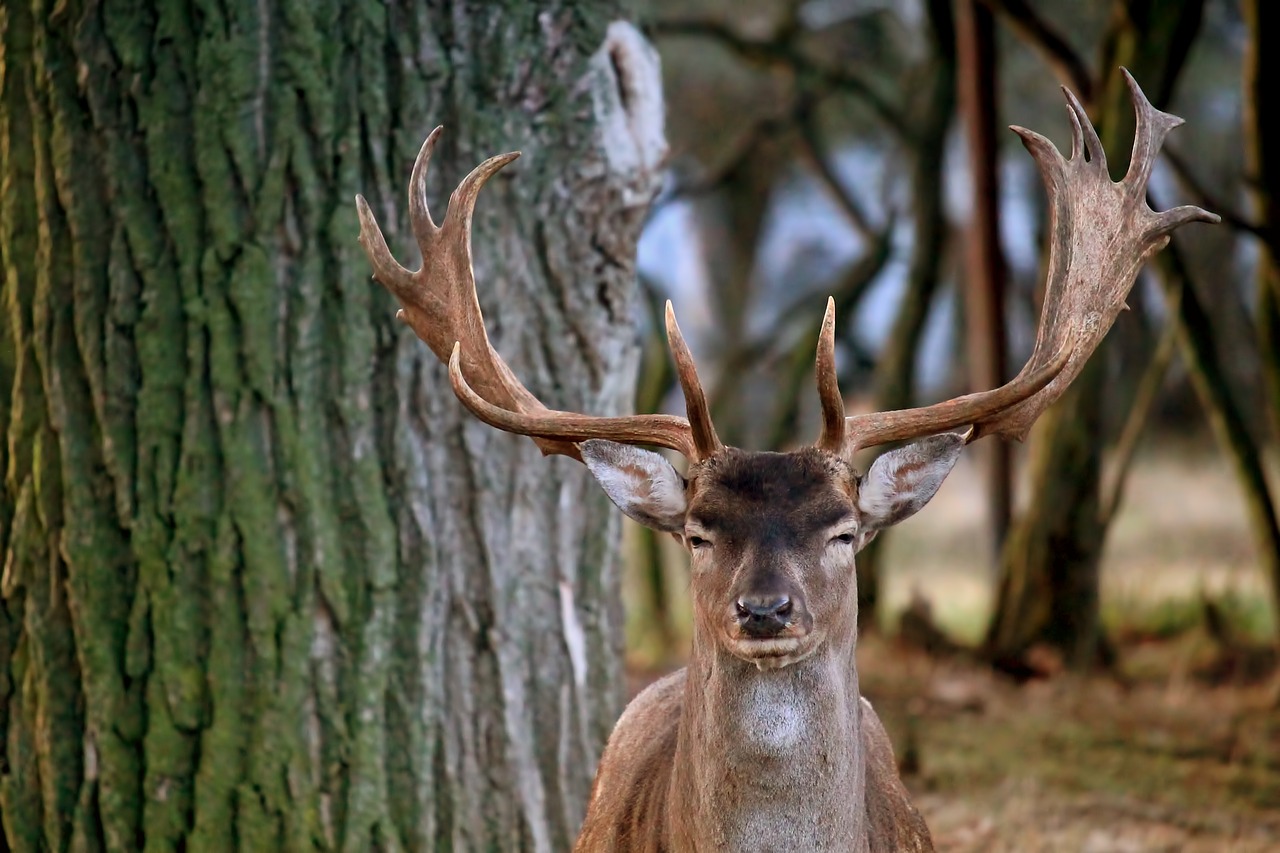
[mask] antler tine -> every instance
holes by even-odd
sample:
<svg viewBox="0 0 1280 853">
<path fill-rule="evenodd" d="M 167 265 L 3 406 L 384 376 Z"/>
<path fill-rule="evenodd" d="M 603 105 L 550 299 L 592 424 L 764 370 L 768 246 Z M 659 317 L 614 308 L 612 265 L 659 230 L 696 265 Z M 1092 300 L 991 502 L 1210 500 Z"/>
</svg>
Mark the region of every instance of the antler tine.
<svg viewBox="0 0 1280 853">
<path fill-rule="evenodd" d="M 1061 89 L 1068 104 L 1068 113 L 1072 126 L 1072 143 L 1071 160 L 1076 160 L 1083 149 L 1089 163 L 1093 164 L 1094 168 L 1104 173 L 1108 170 L 1105 149 L 1084 107 L 1074 93 L 1063 85 Z M 1018 133 L 1018 128 L 1013 129 Z"/>
<path fill-rule="evenodd" d="M 1129 71 L 1122 68 L 1122 73 L 1137 112 L 1135 136 L 1129 168 L 1122 183 L 1130 188 L 1130 193 L 1143 198 L 1145 211 L 1153 218 L 1156 234 L 1168 234 L 1185 223 L 1199 221 L 1212 224 L 1220 222 L 1220 216 L 1191 205 L 1179 206 L 1166 211 L 1156 213 L 1145 206 L 1146 189 L 1153 169 L 1156 157 L 1168 133 L 1186 122 L 1181 117 L 1159 111 L 1152 106 Z M 1165 243 L 1161 243 L 1151 251 L 1158 251 Z"/>
<path fill-rule="evenodd" d="M 947 431 L 961 426 L 981 424 L 1000 412 L 1020 403 L 1043 389 L 1057 378 L 1069 362 L 1072 352 L 1064 349 L 1046 364 L 1028 373 L 1025 368 L 1018 378 L 994 390 L 969 394 L 929 406 L 885 412 L 876 412 L 851 416 L 846 419 L 846 436 L 842 453 L 849 456 L 858 449 Z M 979 437 L 974 430 L 968 440 Z"/>
<path fill-rule="evenodd" d="M 833 297 L 829 297 L 821 328 L 816 357 L 816 377 L 822 412 L 822 428 L 816 447 L 832 452 L 838 452 L 843 448 L 846 422 L 843 398 L 840 391 L 835 359 L 835 302 Z"/>
<path fill-rule="evenodd" d="M 481 397 L 470 387 L 462 373 L 459 343 L 454 349 L 449 362 L 449 375 L 454 392 L 466 408 L 481 421 L 498 429 L 535 438 L 552 439 L 577 443 L 592 439 L 604 439 L 627 444 L 649 444 L 674 450 L 691 460 L 698 458 L 687 420 L 675 415 L 652 415 L 621 417 L 598 417 L 553 410 L 532 415 L 509 411 L 493 405 Z"/>
<path fill-rule="evenodd" d="M 426 177 L 430 161 L 437 141 L 443 131 L 443 125 L 433 129 L 424 142 L 415 160 L 409 187 L 409 205 L 410 221 L 417 242 L 425 257 L 439 230 L 432 219 L 429 210 L 426 195 Z"/>
<path fill-rule="evenodd" d="M 668 300 L 665 307 L 665 319 L 669 346 L 685 400 L 687 416 L 697 457 L 691 457 L 692 462 L 704 459 L 721 450 L 723 446 L 715 431 L 706 397 L 698 377 L 694 361 L 676 321 L 672 303 Z"/>
<path fill-rule="evenodd" d="M 1125 179 L 1112 183 L 1098 136 L 1078 99 L 1064 88 L 1072 130 L 1072 155 L 1067 160 L 1046 137 L 1022 127 L 1013 127 L 1039 167 L 1050 207 L 1051 236 L 1043 306 L 1033 354 L 1017 377 L 1001 388 L 918 409 L 858 416 L 846 421 L 846 450 L 938 432 L 965 424 L 973 425 L 971 440 L 990 433 L 1022 441 L 1039 415 L 1066 390 L 1113 324 L 1144 262 L 1167 243 L 1172 230 L 1190 221 L 1219 222 L 1218 216 L 1191 205 L 1157 213 L 1146 204 L 1146 185 L 1165 134 L 1182 120 L 1153 108 L 1129 73 L 1124 71 L 1138 119 L 1132 161 Z"/>
<path fill-rule="evenodd" d="M 581 460 L 576 443 L 593 437 L 631 444 L 652 444 L 673 449 L 695 459 L 695 447 L 689 425 L 684 419 L 661 415 L 641 415 L 622 418 L 601 418 L 550 410 L 527 390 L 493 348 L 487 335 L 476 293 L 471 250 L 472 217 L 479 192 L 492 176 L 520 155 L 516 152 L 491 157 L 472 170 L 453 192 L 442 224 L 433 223 L 426 200 L 425 185 L 431 156 L 442 129 L 437 127 L 427 138 L 418 154 L 409 184 L 409 209 L 413 232 L 424 257 L 420 270 L 410 273 L 394 259 L 364 197 L 356 196 L 361 229 L 360 239 L 374 269 L 374 277 L 384 284 L 403 306 L 397 316 L 406 322 L 442 362 L 449 363 L 451 383 L 460 399 L 479 419 L 506 431 L 530 436 L 545 454 L 566 455 Z"/>
</svg>

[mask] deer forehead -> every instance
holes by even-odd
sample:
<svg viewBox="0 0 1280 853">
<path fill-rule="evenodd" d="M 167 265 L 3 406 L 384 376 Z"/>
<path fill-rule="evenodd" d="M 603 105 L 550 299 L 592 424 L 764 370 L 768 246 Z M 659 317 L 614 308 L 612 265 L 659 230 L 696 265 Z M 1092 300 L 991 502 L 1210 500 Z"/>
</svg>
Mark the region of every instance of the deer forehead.
<svg viewBox="0 0 1280 853">
<path fill-rule="evenodd" d="M 856 517 L 857 477 L 851 467 L 836 456 L 811 448 L 787 453 L 757 452 L 728 448 L 700 466 L 691 484 L 689 519 L 710 531 L 723 533 L 735 539 L 751 540 L 771 536 L 783 536 L 795 540 L 822 533 L 843 520 Z"/>
</svg>

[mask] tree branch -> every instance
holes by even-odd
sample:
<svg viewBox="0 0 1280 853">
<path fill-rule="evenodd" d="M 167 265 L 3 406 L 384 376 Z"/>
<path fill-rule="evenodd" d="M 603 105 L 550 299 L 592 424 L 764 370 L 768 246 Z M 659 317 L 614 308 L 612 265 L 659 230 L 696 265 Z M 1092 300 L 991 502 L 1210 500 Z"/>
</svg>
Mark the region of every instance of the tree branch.
<svg viewBox="0 0 1280 853">
<path fill-rule="evenodd" d="M 731 50 L 748 63 L 768 69 L 783 66 L 827 89 L 838 89 L 860 97 L 884 123 L 905 139 L 911 139 L 911 130 L 898 109 L 860 76 L 843 67 L 827 65 L 805 54 L 794 42 L 796 28 L 785 27 L 775 39 L 752 39 L 744 37 L 725 24 L 711 20 L 683 19 L 656 22 L 651 30 L 655 38 L 675 36 L 700 37 L 716 41 Z"/>
<path fill-rule="evenodd" d="M 1001 19 L 1026 44 L 1041 55 L 1062 83 L 1072 89 L 1085 105 L 1092 103 L 1095 85 L 1094 76 L 1083 61 L 1061 34 L 1055 29 L 1024 0 L 979 0 Z"/>
<path fill-rule="evenodd" d="M 1218 213 L 1226 224 L 1265 241 L 1264 229 L 1241 214 L 1231 209 L 1223 199 L 1215 195 L 1197 180 L 1186 160 L 1167 144 L 1162 152 L 1172 168 L 1178 180 L 1200 206 Z"/>
<path fill-rule="evenodd" d="M 865 238 L 871 238 L 874 233 L 867 216 L 860 203 L 852 193 L 845 189 L 825 155 L 813 114 L 810 110 L 808 113 L 800 117 L 799 126 L 800 152 L 808 162 L 839 206 L 852 226 Z"/>
<path fill-rule="evenodd" d="M 1126 419 L 1112 453 L 1110 476 L 1100 492 L 1099 520 L 1104 529 L 1109 527 L 1121 505 L 1128 474 L 1144 429 L 1153 409 L 1166 374 L 1177 352 L 1179 329 L 1177 318 L 1180 312 L 1183 289 L 1169 292 L 1167 299 L 1169 318 L 1134 392 Z"/>
</svg>

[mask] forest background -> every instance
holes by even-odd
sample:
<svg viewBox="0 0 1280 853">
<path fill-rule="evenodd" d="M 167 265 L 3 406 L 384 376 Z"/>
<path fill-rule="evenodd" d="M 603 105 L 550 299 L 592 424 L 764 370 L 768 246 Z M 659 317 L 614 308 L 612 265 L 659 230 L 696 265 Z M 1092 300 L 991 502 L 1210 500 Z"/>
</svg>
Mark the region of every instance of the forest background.
<svg viewBox="0 0 1280 853">
<path fill-rule="evenodd" d="M 355 193 L 367 196 L 399 257 L 414 257 L 404 198 L 412 159 L 432 126 L 447 126 L 427 183 L 433 208 L 480 159 L 512 149 L 525 151 L 482 195 L 473 236 L 479 295 L 495 345 L 527 385 L 553 408 L 608 414 L 678 407 L 657 317 L 669 297 L 694 348 L 722 439 L 751 449 L 795 447 L 818 434 L 812 351 L 827 294 L 837 301 L 841 384 L 851 409 L 894 409 L 1000 384 L 1030 352 L 1048 215 L 1037 173 L 1007 124 L 1026 125 L 1064 146 L 1070 135 L 1060 85 L 1076 93 L 1100 130 L 1113 177 L 1125 170 L 1133 117 L 1119 69 L 1129 68 L 1155 106 L 1187 119 L 1169 138 L 1151 186 L 1153 208 L 1192 202 L 1222 215 L 1223 225 L 1183 228 L 1141 274 L 1129 307 L 1071 392 L 1019 447 L 988 440 L 971 449 L 930 508 L 859 555 L 860 669 L 941 850 L 1272 850 L 1280 841 L 1280 540 L 1275 453 L 1280 420 L 1280 143 L 1269 41 L 1280 13 L 1262 0 L 703 0 L 398 3 L 38 2 L 0 5 L 0 463 L 0 850 L 567 850 L 576 830 L 601 746 L 629 693 L 688 654 L 684 555 L 621 519 L 580 467 L 464 417 L 436 360 L 394 317 L 356 241 Z"/>
</svg>

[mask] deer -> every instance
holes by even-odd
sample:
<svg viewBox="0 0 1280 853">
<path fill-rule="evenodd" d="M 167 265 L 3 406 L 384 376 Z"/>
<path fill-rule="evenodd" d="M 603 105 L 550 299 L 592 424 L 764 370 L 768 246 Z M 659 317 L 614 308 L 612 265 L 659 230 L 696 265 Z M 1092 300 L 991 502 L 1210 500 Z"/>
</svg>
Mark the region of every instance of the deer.
<svg viewBox="0 0 1280 853">
<path fill-rule="evenodd" d="M 1124 74 L 1137 117 L 1130 167 L 1121 182 L 1112 181 L 1097 133 L 1076 96 L 1064 87 L 1072 133 L 1069 158 L 1038 132 L 1013 126 L 1041 173 L 1050 210 L 1048 260 L 1041 315 L 1032 351 L 1022 370 L 1005 385 L 917 408 L 846 416 L 836 370 L 834 300 L 828 299 L 815 357 L 822 426 L 815 444 L 783 452 L 744 450 L 720 442 L 688 347 L 667 301 L 665 330 L 687 413 L 603 417 L 548 409 L 520 382 L 488 341 L 471 262 L 471 221 L 479 190 L 519 152 L 495 156 L 478 165 L 452 192 L 443 222 L 436 226 L 426 205 L 425 176 L 441 127 L 427 136 L 409 180 L 409 214 L 423 264 L 415 273 L 395 261 L 365 199 L 357 195 L 360 237 L 377 279 L 399 301 L 398 315 L 446 365 L 452 390 L 469 413 L 494 428 L 531 438 L 546 455 L 565 455 L 583 463 L 619 510 L 636 522 L 674 536 L 689 553 L 693 632 L 688 665 L 639 692 L 617 720 L 599 761 L 576 851 L 933 851 L 929 830 L 898 774 L 892 744 L 876 712 L 861 693 L 857 664 L 856 553 L 881 531 L 914 515 L 933 497 L 967 445 L 984 436 L 1022 441 L 1042 412 L 1063 394 L 1115 321 L 1143 264 L 1186 222 L 1218 222 L 1218 216 L 1190 204 L 1155 213 L 1147 204 L 1146 187 L 1165 135 L 1183 120 L 1152 107 L 1127 69 Z M 891 444 L 862 474 L 854 466 L 855 452 Z M 663 455 L 649 447 L 675 451 L 688 463 L 683 474 Z"/>
</svg>

